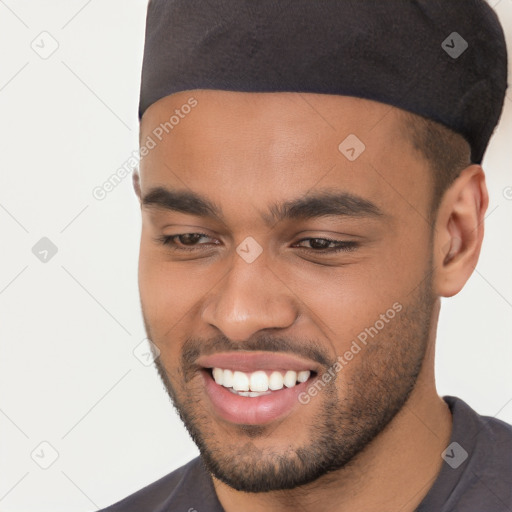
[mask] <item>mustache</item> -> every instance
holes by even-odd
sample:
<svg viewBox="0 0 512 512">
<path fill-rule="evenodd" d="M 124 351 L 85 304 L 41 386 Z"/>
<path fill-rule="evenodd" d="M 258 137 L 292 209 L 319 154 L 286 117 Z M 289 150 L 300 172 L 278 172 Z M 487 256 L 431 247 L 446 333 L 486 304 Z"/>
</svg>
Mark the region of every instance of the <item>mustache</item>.
<svg viewBox="0 0 512 512">
<path fill-rule="evenodd" d="M 205 339 L 195 338 L 187 338 L 182 348 L 181 361 L 181 366 L 184 371 L 185 375 L 197 370 L 196 360 L 201 356 L 206 356 L 221 352 L 242 351 L 263 351 L 296 355 L 314 361 L 327 368 L 333 365 L 336 360 L 336 355 L 330 355 L 324 346 L 313 340 L 308 339 L 300 341 L 296 340 L 292 341 L 286 338 L 266 335 L 258 336 L 242 342 L 236 342 L 224 336 L 220 335 L 214 338 Z"/>
</svg>

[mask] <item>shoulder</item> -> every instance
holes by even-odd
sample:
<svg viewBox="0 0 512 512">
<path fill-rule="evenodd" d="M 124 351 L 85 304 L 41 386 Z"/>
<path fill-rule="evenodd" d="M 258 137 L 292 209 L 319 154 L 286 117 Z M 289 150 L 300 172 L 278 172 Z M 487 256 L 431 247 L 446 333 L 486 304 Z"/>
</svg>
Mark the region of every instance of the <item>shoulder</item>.
<svg viewBox="0 0 512 512">
<path fill-rule="evenodd" d="M 473 438 L 480 442 L 492 444 L 493 448 L 497 448 L 500 444 L 505 444 L 509 445 L 512 441 L 512 425 L 495 417 L 480 415 L 474 410 L 464 401 L 458 397 L 448 396 L 443 397 L 450 407 L 453 413 L 457 416 L 457 420 L 456 430 L 459 435 L 464 431 L 465 436 Z M 507 463 L 512 463 L 512 460 L 505 457 L 502 459 Z"/>
<path fill-rule="evenodd" d="M 142 489 L 99 512 L 158 512 L 162 510 L 182 510 L 186 511 L 194 507 L 193 503 L 199 504 L 205 499 L 209 499 L 207 495 L 213 491 L 210 478 L 205 469 L 199 456 L 189 462 Z"/>
<path fill-rule="evenodd" d="M 466 448 L 467 461 L 461 464 L 459 480 L 452 496 L 453 502 L 453 510 L 461 511 L 484 510 L 493 511 L 512 510 L 512 425 L 494 417 L 481 415 L 476 412 L 466 403 L 459 398 L 451 397 L 453 409 L 458 415 L 457 436 L 454 440 L 459 439 L 462 446 Z"/>
</svg>

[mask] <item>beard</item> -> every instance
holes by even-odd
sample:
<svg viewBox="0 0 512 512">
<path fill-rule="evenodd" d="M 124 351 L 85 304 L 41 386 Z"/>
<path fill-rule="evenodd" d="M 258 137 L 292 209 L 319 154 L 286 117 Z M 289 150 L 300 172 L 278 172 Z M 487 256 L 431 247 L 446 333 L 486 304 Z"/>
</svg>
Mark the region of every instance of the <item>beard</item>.
<svg viewBox="0 0 512 512">
<path fill-rule="evenodd" d="M 420 285 L 407 296 L 407 303 L 402 303 L 403 309 L 355 355 L 354 361 L 338 372 L 310 403 L 317 405 L 312 415 L 306 410 L 314 405 L 302 405 L 305 409 L 295 413 L 297 427 L 306 441 L 293 445 L 293 435 L 286 438 L 286 447 L 282 443 L 272 448 L 258 447 L 258 441 L 272 441 L 272 433 L 280 428 L 281 422 L 268 425 L 232 425 L 224 431 L 204 406 L 204 389 L 194 361 L 199 355 L 230 350 L 259 350 L 300 354 L 319 363 L 328 371 L 337 362 L 323 345 L 311 340 L 302 341 L 268 336 L 251 338 L 249 342 L 235 343 L 222 336 L 206 340 L 187 338 L 183 344 L 179 366 L 167 371 L 159 357 L 155 361 L 159 375 L 176 410 L 200 452 L 205 468 L 219 480 L 236 490 L 254 493 L 291 489 L 311 483 L 329 473 L 343 469 L 378 436 L 406 403 L 416 384 L 427 350 L 435 298 L 432 293 L 432 281 L 430 271 Z M 143 312 L 147 335 L 158 347 L 165 346 L 165 335 L 161 340 L 151 337 L 150 327 Z M 347 374 L 347 367 L 353 370 Z"/>
</svg>

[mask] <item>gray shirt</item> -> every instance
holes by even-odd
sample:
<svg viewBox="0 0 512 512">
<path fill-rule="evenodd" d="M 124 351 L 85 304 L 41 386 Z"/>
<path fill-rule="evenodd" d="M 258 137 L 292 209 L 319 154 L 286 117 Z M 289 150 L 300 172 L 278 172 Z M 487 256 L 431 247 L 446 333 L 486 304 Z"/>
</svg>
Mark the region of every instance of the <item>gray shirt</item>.
<svg viewBox="0 0 512 512">
<path fill-rule="evenodd" d="M 479 415 L 460 398 L 449 396 L 442 397 L 449 405 L 453 419 L 453 426 L 449 445 L 442 455 L 444 462 L 440 472 L 416 512 L 512 512 L 512 426 L 496 418 Z M 224 512 L 217 498 L 211 478 L 199 456 L 164 477 L 117 503 L 107 508 L 102 512 Z"/>
</svg>

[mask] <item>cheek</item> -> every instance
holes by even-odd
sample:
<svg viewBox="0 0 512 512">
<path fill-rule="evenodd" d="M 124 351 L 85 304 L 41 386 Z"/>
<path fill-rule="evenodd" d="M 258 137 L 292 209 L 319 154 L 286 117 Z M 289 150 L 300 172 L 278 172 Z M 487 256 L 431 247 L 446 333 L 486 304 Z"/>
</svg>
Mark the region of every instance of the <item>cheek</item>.
<svg viewBox="0 0 512 512">
<path fill-rule="evenodd" d="M 376 324 L 384 337 L 393 327 L 394 320 L 396 309 L 401 309 L 410 299 L 409 295 L 423 280 L 429 267 L 427 249 L 424 244 L 413 247 L 410 243 L 401 251 L 398 243 L 387 247 L 385 251 L 380 247 L 366 259 L 355 264 L 337 268 L 326 268 L 302 273 L 300 278 L 294 284 L 293 288 L 307 308 L 305 313 L 327 336 L 338 354 L 343 353 L 357 336 Z M 385 316 L 383 321 L 381 315 Z"/>
<path fill-rule="evenodd" d="M 187 277 L 177 271 L 170 263 L 163 260 L 161 250 L 155 247 L 153 243 L 142 239 L 139 256 L 138 279 L 140 298 L 145 316 L 151 327 L 154 336 L 157 337 L 177 323 L 178 319 L 183 315 L 183 311 L 187 306 L 186 288 L 183 287 L 183 282 Z"/>
<path fill-rule="evenodd" d="M 178 290 L 182 287 L 176 283 L 176 277 L 166 268 L 166 264 L 151 255 L 152 250 L 146 251 L 142 243 L 139 260 L 139 286 L 140 298 L 145 322 L 150 331 L 152 340 L 160 351 L 160 359 L 169 378 L 174 382 L 176 378 L 171 376 L 177 371 L 176 363 L 179 359 L 181 333 L 183 328 L 180 322 L 185 312 L 185 308 L 189 307 L 183 297 Z"/>
<path fill-rule="evenodd" d="M 209 289 L 213 287 L 219 274 L 213 270 L 209 271 L 206 267 L 202 270 L 198 269 L 190 262 L 174 262 L 169 259 L 165 250 L 146 238 L 143 236 L 140 247 L 138 275 L 140 298 L 146 319 L 150 325 L 154 337 L 164 342 L 162 337 L 171 338 L 173 333 L 182 332 L 190 327 L 202 299 Z"/>
<path fill-rule="evenodd" d="M 380 274 L 377 270 L 372 271 L 367 264 L 364 269 L 355 267 L 341 269 L 337 269 L 321 282 L 315 279 L 315 287 L 306 276 L 300 289 L 305 290 L 299 295 L 308 308 L 310 317 L 329 338 L 336 353 L 341 354 L 349 348 L 351 342 L 359 333 L 379 319 L 379 315 L 392 306 L 400 294 L 391 288 L 390 284 L 377 279 Z"/>
</svg>

